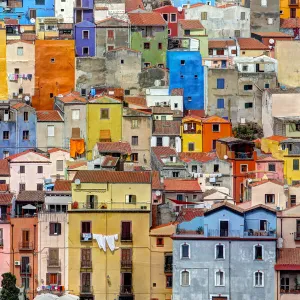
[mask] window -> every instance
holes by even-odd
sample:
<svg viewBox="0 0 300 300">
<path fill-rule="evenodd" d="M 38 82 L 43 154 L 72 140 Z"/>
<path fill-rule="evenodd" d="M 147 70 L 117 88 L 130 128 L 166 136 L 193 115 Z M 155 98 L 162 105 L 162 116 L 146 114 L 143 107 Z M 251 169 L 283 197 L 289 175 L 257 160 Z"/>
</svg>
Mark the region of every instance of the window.
<svg viewBox="0 0 300 300">
<path fill-rule="evenodd" d="M 23 47 L 18 47 L 17 50 L 17 55 L 19 56 L 23 56 L 24 51 L 23 53 Z"/>
<path fill-rule="evenodd" d="M 183 79 L 184 77 L 184 75 L 180 75 L 180 78 Z"/>
<path fill-rule="evenodd" d="M 21 277 L 22 283 L 22 287 L 26 288 L 25 289 L 25 290 L 29 289 L 30 285 L 30 277 Z"/>
<path fill-rule="evenodd" d="M 176 178 L 179 177 L 179 172 L 172 172 L 172 177 Z"/>
<path fill-rule="evenodd" d="M 218 259 L 225 259 L 225 251 L 224 246 L 223 244 L 219 244 L 215 246 L 215 258 Z"/>
<path fill-rule="evenodd" d="M 263 260 L 263 248 L 262 246 L 258 244 L 259 245 L 255 245 L 254 248 L 254 260 Z"/>
<path fill-rule="evenodd" d="M 50 93 L 49 96 L 51 98 L 53 98 L 54 94 L 53 96 L 53 93 Z"/>
<path fill-rule="evenodd" d="M 192 101 L 192 97 L 188 96 L 190 97 L 187 97 L 188 101 Z"/>
<path fill-rule="evenodd" d="M 274 21 L 274 19 L 272 18 L 268 18 L 267 21 L 268 21 L 268 25 L 273 25 Z"/>
<path fill-rule="evenodd" d="M 177 21 L 177 15 L 175 13 L 171 13 L 171 16 L 170 14 L 171 18 L 170 22 L 172 23 L 176 23 Z"/>
<path fill-rule="evenodd" d="M 217 49 L 216 53 L 217 52 L 216 54 L 219 55 L 224 55 L 224 49 Z"/>
<path fill-rule="evenodd" d="M 15 74 L 19 74 L 20 70 L 19 72 L 19 68 L 15 68 L 14 71 Z"/>
<path fill-rule="evenodd" d="M 35 0 L 35 4 L 38 5 L 45 5 L 45 0 Z"/>
<path fill-rule="evenodd" d="M 289 291 L 290 289 L 289 277 L 288 276 L 286 277 L 281 277 L 280 282 L 280 290 Z"/>
<path fill-rule="evenodd" d="M 23 140 L 29 140 L 29 132 L 30 131 L 27 130 L 23 131 Z"/>
<path fill-rule="evenodd" d="M 172 288 L 172 275 L 166 275 L 166 288 Z"/>
<path fill-rule="evenodd" d="M 9 140 L 9 131 L 3 131 L 3 140 Z"/>
<path fill-rule="evenodd" d="M 290 18 L 296 18 L 296 8 L 290 8 Z"/>
<path fill-rule="evenodd" d="M 241 20 L 245 20 L 245 12 L 241 12 Z"/>
<path fill-rule="evenodd" d="M 242 71 L 248 71 L 248 65 L 243 65 L 242 67 Z"/>
<path fill-rule="evenodd" d="M 122 240 L 125 241 L 131 241 L 132 239 L 132 233 L 131 222 L 129 221 L 122 221 L 121 224 L 121 242 Z"/>
<path fill-rule="evenodd" d="M 91 222 L 89 221 L 83 221 L 81 224 L 81 233 L 91 233 Z"/>
<path fill-rule="evenodd" d="M 89 39 L 89 30 L 83 30 L 82 33 L 82 39 Z"/>
<path fill-rule="evenodd" d="M 178 108 L 178 103 L 174 103 L 174 108 Z"/>
<path fill-rule="evenodd" d="M 84 267 L 90 268 L 92 265 L 91 255 L 92 253 L 91 248 L 82 248 L 81 251 L 81 266 Z"/>
<path fill-rule="evenodd" d="M 168 29 L 168 35 L 171 35 L 171 29 Z"/>
<path fill-rule="evenodd" d="M 194 78 L 197 79 L 198 79 L 198 75 L 194 75 Z"/>
<path fill-rule="evenodd" d="M 223 78 L 218 78 L 217 81 L 217 89 L 224 89 L 225 85 L 225 79 Z"/>
<path fill-rule="evenodd" d="M 131 160 L 134 162 L 138 162 L 138 153 L 132 153 L 131 156 Z"/>
<path fill-rule="evenodd" d="M 195 144 L 193 143 L 188 143 L 188 151 L 194 151 L 195 149 Z"/>
<path fill-rule="evenodd" d="M 162 48 L 162 43 L 158 43 L 158 49 L 161 50 L 162 50 L 163 46 Z"/>
<path fill-rule="evenodd" d="M 190 30 L 184 30 L 184 35 L 186 36 L 190 36 Z"/>
<path fill-rule="evenodd" d="M 25 191 L 26 187 L 25 184 L 21 183 L 19 185 L 19 192 L 24 191 Z"/>
<path fill-rule="evenodd" d="M 132 143 L 131 141 L 132 145 L 138 145 L 138 136 L 132 136 Z"/>
<path fill-rule="evenodd" d="M 299 159 L 293 159 L 293 170 L 299 170 Z"/>
<path fill-rule="evenodd" d="M 124 60 L 122 58 L 120 62 L 122 64 L 124 64 Z"/>
<path fill-rule="evenodd" d="M 267 0 L 261 0 L 261 6 L 267 6 Z"/>
<path fill-rule="evenodd" d="M 180 63 L 181 65 L 185 65 L 185 60 L 181 60 Z"/>
<path fill-rule="evenodd" d="M 72 109 L 72 120 L 79 120 L 80 112 L 80 110 L 78 109 Z"/>
<path fill-rule="evenodd" d="M 168 22 L 169 16 L 169 14 L 165 13 L 163 15 L 164 20 Z"/>
<path fill-rule="evenodd" d="M 265 88 L 267 88 L 265 89 L 270 88 L 270 84 L 269 83 L 265 83 Z"/>
<path fill-rule="evenodd" d="M 51 63 L 55 63 L 55 58 L 51 58 L 50 61 Z"/>
<path fill-rule="evenodd" d="M 218 99 L 217 100 L 217 108 L 219 109 L 223 109 L 224 107 L 224 99 L 222 98 Z"/>
<path fill-rule="evenodd" d="M 266 220 L 260 220 L 259 222 L 260 226 L 259 224 L 260 228 L 260 230 L 263 231 L 267 231 L 268 227 L 268 221 Z"/>
<path fill-rule="evenodd" d="M 276 165 L 274 164 L 269 163 L 268 166 L 268 171 L 270 171 L 275 172 L 276 170 Z"/>
<path fill-rule="evenodd" d="M 54 125 L 48 125 L 47 127 L 48 137 L 54 137 Z"/>
<path fill-rule="evenodd" d="M 125 198 L 125 203 L 128 204 L 135 204 L 136 202 L 136 195 L 126 195 Z"/>
<path fill-rule="evenodd" d="M 190 284 L 190 275 L 189 271 L 185 270 L 183 271 L 181 271 L 181 285 L 184 286 L 189 286 Z"/>
<path fill-rule="evenodd" d="M 20 166 L 20 168 L 19 172 L 21 173 L 25 173 L 25 166 Z"/>
<path fill-rule="evenodd" d="M 157 238 L 156 241 L 156 246 L 159 247 L 163 247 L 164 245 L 164 238 Z"/>
<path fill-rule="evenodd" d="M 7 150 L 3 151 L 3 158 L 7 158 L 9 155 L 9 151 L 5 151 Z"/>
<path fill-rule="evenodd" d="M 264 285 L 264 278 L 263 273 L 262 271 L 258 271 L 254 273 L 254 287 L 263 287 Z"/>
<path fill-rule="evenodd" d="M 235 38 L 236 37 L 240 37 L 240 30 L 235 30 L 234 33 Z"/>
<path fill-rule="evenodd" d="M 156 146 L 162 146 L 163 145 L 163 141 L 162 137 L 157 137 L 156 142 L 157 140 Z"/>
<path fill-rule="evenodd" d="M 49 227 L 49 233 L 50 237 L 52 235 L 61 235 L 61 223 L 50 222 Z"/>
<path fill-rule="evenodd" d="M 197 165 L 192 165 L 191 169 L 193 173 L 197 173 Z"/>
<path fill-rule="evenodd" d="M 112 45 L 108 45 L 107 47 L 107 51 L 111 51 L 114 50 L 114 46 Z"/>
<path fill-rule="evenodd" d="M 201 20 L 207 20 L 207 12 L 201 12 Z"/>
<path fill-rule="evenodd" d="M 190 258 L 190 245 L 185 243 L 181 245 L 181 258 L 187 259 L 185 258 Z"/>
<path fill-rule="evenodd" d="M 41 174 L 42 172 L 43 174 L 43 166 L 38 166 L 37 169 L 37 173 Z"/>
<path fill-rule="evenodd" d="M 89 55 L 89 47 L 83 47 L 82 50 L 82 55 Z"/>
<path fill-rule="evenodd" d="M 275 203 L 275 194 L 265 194 L 265 203 Z"/>
<path fill-rule="evenodd" d="M 176 199 L 177 197 L 177 201 L 183 201 L 183 195 L 181 194 L 177 194 Z"/>
<path fill-rule="evenodd" d="M 253 85 L 244 85 L 244 89 L 245 91 L 252 90 L 253 90 Z"/>
<path fill-rule="evenodd" d="M 36 10 L 34 9 L 30 9 L 29 12 L 29 19 L 33 19 L 31 18 L 36 19 Z"/>
<path fill-rule="evenodd" d="M 150 44 L 151 43 L 148 42 L 144 43 L 144 49 L 150 49 Z"/>
<path fill-rule="evenodd" d="M 219 172 L 219 164 L 214 164 L 214 172 Z"/>
<path fill-rule="evenodd" d="M 132 119 L 131 122 L 131 128 L 139 128 L 138 120 L 136 119 Z"/>
<path fill-rule="evenodd" d="M 24 121 L 27 122 L 28 120 L 28 112 L 24 112 L 23 117 Z"/>
<path fill-rule="evenodd" d="M 220 125 L 218 124 L 213 124 L 212 127 L 212 131 L 215 132 L 220 132 Z"/>
<path fill-rule="evenodd" d="M 296 204 L 296 195 L 290 195 L 290 200 L 291 206 L 295 206 Z"/>
<path fill-rule="evenodd" d="M 63 160 L 57 160 L 56 163 L 56 171 L 63 171 Z"/>
<path fill-rule="evenodd" d="M 219 270 L 215 272 L 215 286 L 225 286 L 225 273 L 221 270 Z"/>
<path fill-rule="evenodd" d="M 43 191 L 44 187 L 45 186 L 41 183 L 38 183 L 37 186 L 37 191 Z"/>
<path fill-rule="evenodd" d="M 164 64 L 158 64 L 158 66 L 157 64 L 158 68 L 164 68 Z"/>
<path fill-rule="evenodd" d="M 109 109 L 100 109 L 100 119 L 109 119 Z"/>
<path fill-rule="evenodd" d="M 245 109 L 252 108 L 253 108 L 253 103 L 251 102 L 247 102 L 249 103 L 245 103 Z"/>
<path fill-rule="evenodd" d="M 247 172 L 248 172 L 248 165 L 244 164 L 243 163 L 240 167 L 240 169 L 242 173 Z"/>
<path fill-rule="evenodd" d="M 107 38 L 112 39 L 114 39 L 114 30 L 107 30 Z"/>
</svg>

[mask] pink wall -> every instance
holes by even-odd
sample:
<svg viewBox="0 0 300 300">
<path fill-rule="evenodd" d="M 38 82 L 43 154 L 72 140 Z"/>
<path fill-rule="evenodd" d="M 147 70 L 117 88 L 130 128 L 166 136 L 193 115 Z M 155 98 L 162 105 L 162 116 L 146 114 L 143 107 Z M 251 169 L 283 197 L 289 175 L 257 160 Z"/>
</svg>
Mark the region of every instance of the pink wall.
<svg viewBox="0 0 300 300">
<path fill-rule="evenodd" d="M 258 162 L 256 162 L 256 170 L 259 171 L 265 171 L 263 172 L 259 172 L 256 174 L 257 178 L 262 178 L 265 174 L 267 175 L 269 179 L 276 179 L 283 182 L 284 181 L 284 177 L 283 170 L 284 162 L 282 161 L 263 161 L 265 162 L 260 161 Z M 268 167 L 269 163 L 274 164 L 275 164 L 276 171 L 274 172 L 268 172 Z"/>
<path fill-rule="evenodd" d="M 0 223 L 0 228 L 3 229 L 3 247 L 0 247 L 0 275 L 2 274 L 6 272 L 10 272 L 10 254 L 9 254 L 11 249 L 10 248 L 11 244 L 10 231 L 10 224 L 8 223 Z M 2 277 L 0 276 L 0 287 L 1 285 Z"/>
</svg>

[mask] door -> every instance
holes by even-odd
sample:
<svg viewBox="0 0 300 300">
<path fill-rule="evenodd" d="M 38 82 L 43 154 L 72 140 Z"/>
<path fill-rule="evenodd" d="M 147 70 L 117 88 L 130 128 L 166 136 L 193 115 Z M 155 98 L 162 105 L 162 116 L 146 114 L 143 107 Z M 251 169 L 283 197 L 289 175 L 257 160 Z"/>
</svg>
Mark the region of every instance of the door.
<svg viewBox="0 0 300 300">
<path fill-rule="evenodd" d="M 81 263 L 83 268 L 90 268 L 91 266 L 91 249 L 81 249 L 82 253 L 81 251 L 81 259 L 82 259 Z"/>
<path fill-rule="evenodd" d="M 297 224 L 296 228 L 297 232 L 296 231 L 297 237 L 298 238 L 300 238 L 300 220 L 297 220 Z"/>
<path fill-rule="evenodd" d="M 121 284 L 121 292 L 124 294 L 131 294 L 132 292 L 132 274 L 130 273 L 122 273 Z"/>
<path fill-rule="evenodd" d="M 21 273 L 24 274 L 25 274 L 29 273 L 29 257 L 26 256 L 25 258 L 25 256 L 21 258 Z"/>
<path fill-rule="evenodd" d="M 267 231 L 267 220 L 260 220 L 260 230 L 263 231 Z"/>
<path fill-rule="evenodd" d="M 22 244 L 23 248 L 29 248 L 29 230 L 23 230 L 22 235 Z"/>
<path fill-rule="evenodd" d="M 220 236 L 224 236 L 227 237 L 228 235 L 229 226 L 229 222 L 227 221 L 222 221 L 221 219 L 220 224 Z"/>
<path fill-rule="evenodd" d="M 122 221 L 122 229 L 121 236 L 121 240 L 125 240 L 130 241 L 131 239 L 131 222 L 124 221 L 123 223 Z"/>
<path fill-rule="evenodd" d="M 91 274 L 89 273 L 82 273 L 82 279 L 81 277 L 82 281 L 82 285 L 81 290 L 83 293 L 88 293 L 90 292 L 91 280 Z"/>
<path fill-rule="evenodd" d="M 222 68 L 226 68 L 226 60 L 222 60 L 221 62 L 221 66 Z"/>
<path fill-rule="evenodd" d="M 78 23 L 82 22 L 82 11 L 81 10 L 77 10 L 76 13 L 76 22 Z"/>
</svg>

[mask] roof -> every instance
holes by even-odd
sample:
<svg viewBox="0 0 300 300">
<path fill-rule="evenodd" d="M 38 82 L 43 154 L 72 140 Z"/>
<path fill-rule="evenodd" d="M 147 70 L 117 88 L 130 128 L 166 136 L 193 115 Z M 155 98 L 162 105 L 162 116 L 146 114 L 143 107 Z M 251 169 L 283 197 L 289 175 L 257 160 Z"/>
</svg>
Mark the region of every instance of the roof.
<svg viewBox="0 0 300 300">
<path fill-rule="evenodd" d="M 271 161 L 278 162 L 282 162 L 284 161 L 273 157 L 272 154 L 264 154 L 260 156 L 259 156 L 256 161 L 257 162 L 271 162 L 269 161 L 273 162 Z"/>
<path fill-rule="evenodd" d="M 197 217 L 202 217 L 204 214 L 205 209 L 201 208 L 182 208 L 180 212 L 179 213 L 178 217 L 176 218 L 176 222 L 187 222 L 192 220 Z"/>
<path fill-rule="evenodd" d="M 250 186 L 253 187 L 254 187 L 265 184 L 266 183 L 272 183 L 283 186 L 284 184 L 281 182 L 277 180 L 263 180 L 259 181 L 250 183 Z"/>
<path fill-rule="evenodd" d="M 11 204 L 14 194 L 10 193 L 0 193 L 0 205 L 7 205 Z"/>
<path fill-rule="evenodd" d="M 12 108 L 17 110 L 23 107 L 27 106 L 27 104 L 20 102 L 17 103 L 11 106 Z"/>
<path fill-rule="evenodd" d="M 24 191 L 20 192 L 16 200 L 18 201 L 27 202 L 44 202 L 45 192 L 43 191 Z"/>
<path fill-rule="evenodd" d="M 284 19 L 280 18 L 280 27 L 283 28 L 289 29 L 298 28 L 300 27 L 300 18 L 286 18 Z"/>
<path fill-rule="evenodd" d="M 7 159 L 1 159 L 0 162 L 0 176 L 10 176 L 10 170 L 9 163 Z"/>
<path fill-rule="evenodd" d="M 203 163 L 213 160 L 218 158 L 216 152 L 182 152 L 178 154 L 181 160 L 186 162 L 197 161 Z"/>
<path fill-rule="evenodd" d="M 227 208 L 236 212 L 240 214 L 241 214 L 245 211 L 243 209 L 226 201 L 225 201 L 214 204 L 210 209 L 209 208 L 205 214 L 208 214 L 215 211 L 216 210 L 224 208 Z"/>
<path fill-rule="evenodd" d="M 113 157 L 108 155 L 108 157 L 107 155 L 101 165 L 103 167 L 115 167 L 117 164 L 119 160 L 119 158 L 117 157 Z"/>
<path fill-rule="evenodd" d="M 171 96 L 183 96 L 183 88 L 175 88 L 171 90 Z"/>
<path fill-rule="evenodd" d="M 57 25 L 59 30 L 68 29 L 73 29 L 73 23 L 58 23 Z"/>
<path fill-rule="evenodd" d="M 102 20 L 97 21 L 96 24 L 97 25 L 104 23 L 111 20 L 121 23 L 127 24 L 128 26 L 128 22 L 125 21 L 114 17 L 110 17 L 106 18 Z M 100 7 L 96 8 L 96 10 L 101 10 L 98 8 Z"/>
<path fill-rule="evenodd" d="M 183 121 L 197 121 L 202 122 L 203 119 L 204 118 L 197 115 L 189 114 L 190 115 L 186 115 L 182 120 Z"/>
<path fill-rule="evenodd" d="M 262 37 L 270 37 L 270 38 L 274 37 L 274 38 L 278 37 L 280 38 L 285 37 L 292 38 L 292 36 L 288 34 L 281 32 L 277 31 L 279 32 L 253 32 L 251 33 Z"/>
<path fill-rule="evenodd" d="M 0 192 L 5 192 L 9 191 L 9 185 L 7 184 L 0 184 Z"/>
<path fill-rule="evenodd" d="M 51 153 L 49 154 L 60 151 L 64 152 L 69 153 L 69 151 L 59 148 L 52 148 L 48 150 L 48 153 Z"/>
<path fill-rule="evenodd" d="M 205 110 L 186 110 L 185 113 L 186 111 L 186 116 L 191 115 L 201 117 L 205 117 Z"/>
<path fill-rule="evenodd" d="M 246 212 L 262 208 L 263 209 L 268 210 L 274 213 L 277 213 L 277 210 L 266 205 L 262 204 L 259 204 L 248 208 L 244 208 L 244 212 Z"/>
<path fill-rule="evenodd" d="M 211 116 L 204 118 L 203 117 L 202 123 L 224 123 L 231 124 L 230 121 L 218 116 L 217 116 L 213 115 L 215 116 Z"/>
<path fill-rule="evenodd" d="M 87 162 L 85 161 L 78 161 L 80 162 L 76 162 L 68 166 L 68 170 L 74 170 L 83 166 L 87 166 Z"/>
<path fill-rule="evenodd" d="M 172 111 L 170 106 L 151 106 L 151 107 L 153 114 L 169 114 L 173 115 L 173 111 Z"/>
<path fill-rule="evenodd" d="M 68 180 L 56 180 L 55 182 L 53 191 L 71 191 L 71 185 L 72 181 Z"/>
<path fill-rule="evenodd" d="M 236 41 L 232 39 L 224 39 L 220 40 L 209 40 L 208 43 L 208 48 L 212 49 L 224 48 L 228 48 L 230 46 L 234 46 L 236 45 Z"/>
<path fill-rule="evenodd" d="M 169 136 L 171 135 L 180 136 L 180 131 L 181 121 L 165 120 L 166 121 L 158 120 L 154 120 L 153 123 L 153 135 Z"/>
<path fill-rule="evenodd" d="M 281 141 L 286 140 L 286 137 L 282 136 L 272 135 L 274 136 L 266 137 L 264 138 L 266 139 L 280 142 Z"/>
<path fill-rule="evenodd" d="M 270 50 L 268 46 L 265 45 L 256 39 L 252 38 L 239 38 L 237 39 L 240 49 L 243 50 Z"/>
<path fill-rule="evenodd" d="M 160 13 L 150 12 L 146 12 L 148 13 L 130 13 L 129 16 L 128 14 L 131 25 L 138 26 L 166 26 L 167 24 Z"/>
<path fill-rule="evenodd" d="M 28 150 L 15 154 L 11 155 L 5 158 L 9 161 L 14 160 L 14 159 L 27 154 L 29 153 L 33 153 L 40 156 L 44 158 L 45 158 L 49 159 L 48 158 L 47 156 L 35 151 L 34 149 L 28 149 Z"/>
<path fill-rule="evenodd" d="M 164 187 L 160 179 L 160 172 L 158 171 L 152 171 L 152 189 L 155 190 L 163 190 L 164 188 Z"/>
<path fill-rule="evenodd" d="M 90 170 L 78 170 L 74 178 L 73 182 L 77 179 L 79 179 L 81 183 L 139 183 L 143 184 L 147 183 L 151 184 L 151 172 L 143 171 L 136 172 L 132 171 L 116 171 Z"/>
<path fill-rule="evenodd" d="M 4 18 L 4 21 L 5 25 L 18 25 L 19 24 L 19 20 L 17 19 Z"/>
<path fill-rule="evenodd" d="M 275 266 L 275 270 L 300 270 L 300 248 L 281 248 L 283 249 L 279 249 L 277 257 L 277 262 Z"/>
<path fill-rule="evenodd" d="M 144 9 L 143 1 L 141 0 L 125 0 L 125 12 L 128 13 L 128 12 L 141 8 L 139 9 Z"/>
<path fill-rule="evenodd" d="M 85 103 L 88 101 L 83 97 L 81 96 L 79 92 L 74 91 L 70 91 L 72 92 L 68 92 L 63 94 L 62 93 L 63 97 L 56 96 L 58 97 L 55 98 L 65 103 L 73 103 L 71 102 L 78 103 Z"/>
<path fill-rule="evenodd" d="M 35 41 L 36 39 L 36 34 L 34 33 L 25 33 L 27 32 L 21 34 L 21 40 L 28 41 Z"/>
<path fill-rule="evenodd" d="M 181 25 L 182 29 L 186 30 L 195 29 L 204 29 L 204 27 L 199 20 L 193 20 L 179 19 L 179 24 Z"/>
<path fill-rule="evenodd" d="M 131 154 L 131 147 L 129 143 L 127 142 L 98 142 L 97 145 L 98 151 L 101 153 L 116 153 L 127 154 Z"/>
<path fill-rule="evenodd" d="M 124 102 L 134 105 L 143 106 L 143 107 L 147 107 L 147 105 L 146 98 L 142 96 L 137 96 L 133 97 L 125 97 Z"/>
<path fill-rule="evenodd" d="M 240 139 L 233 137 L 225 137 L 227 138 L 222 138 L 218 139 L 218 141 L 228 144 L 244 144 L 242 143 L 250 144 L 254 146 L 255 145 L 254 142 Z"/>
<path fill-rule="evenodd" d="M 43 111 L 38 111 L 36 112 L 37 116 L 37 121 L 40 122 L 63 122 L 62 116 L 61 116 L 57 110 L 41 110 Z"/>
<path fill-rule="evenodd" d="M 191 192 L 201 192 L 201 188 L 200 185 L 196 179 L 185 179 L 169 178 L 165 178 L 164 181 L 165 192 L 175 191 L 176 192 L 180 191 Z"/>
<path fill-rule="evenodd" d="M 154 154 L 159 157 L 166 157 L 173 156 L 177 156 L 177 154 L 176 150 L 170 147 L 167 147 L 160 146 L 156 147 L 153 147 L 151 148 Z"/>
</svg>

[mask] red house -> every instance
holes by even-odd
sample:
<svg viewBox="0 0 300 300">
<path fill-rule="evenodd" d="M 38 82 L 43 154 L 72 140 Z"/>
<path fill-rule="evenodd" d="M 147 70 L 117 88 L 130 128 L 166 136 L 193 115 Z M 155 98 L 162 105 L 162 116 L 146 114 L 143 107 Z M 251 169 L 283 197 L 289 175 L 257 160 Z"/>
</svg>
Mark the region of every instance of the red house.
<svg viewBox="0 0 300 300">
<path fill-rule="evenodd" d="M 163 6 L 152 11 L 160 13 L 163 17 L 168 23 L 168 34 L 170 37 L 174 37 L 178 36 L 178 21 L 179 19 L 183 19 L 185 18 L 185 14 L 184 10 L 180 7 L 178 8 L 171 5 L 166 5 L 168 6 Z"/>
</svg>

